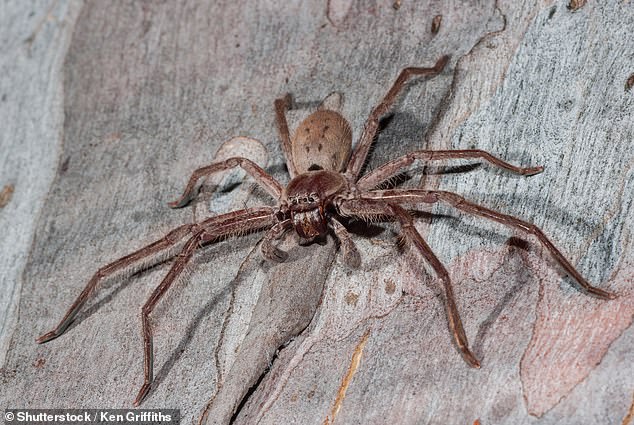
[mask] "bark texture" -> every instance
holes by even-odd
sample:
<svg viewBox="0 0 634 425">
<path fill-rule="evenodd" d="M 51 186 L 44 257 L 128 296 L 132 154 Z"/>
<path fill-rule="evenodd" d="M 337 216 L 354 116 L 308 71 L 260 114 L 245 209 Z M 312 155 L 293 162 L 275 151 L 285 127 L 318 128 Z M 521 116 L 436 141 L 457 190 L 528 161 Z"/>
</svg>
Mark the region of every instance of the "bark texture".
<svg viewBox="0 0 634 425">
<path fill-rule="evenodd" d="M 442 303 L 441 288 L 430 268 L 407 247 L 398 247 L 395 225 L 360 226 L 354 237 L 364 262 L 358 271 L 346 268 L 333 241 L 299 248 L 291 235 L 281 243 L 292 254 L 285 264 L 272 264 L 261 259 L 258 233 L 228 240 L 199 251 L 188 271 L 154 311 L 155 383 L 142 408 L 180 408 L 184 423 L 296 424 L 474 424 L 634 424 L 634 289 L 634 148 L 634 91 L 625 84 L 634 72 L 634 4 L 628 1 L 590 2 L 575 10 L 562 1 L 317 1 L 313 2 L 119 1 L 60 1 L 10 2 L 0 5 L 1 95 L 0 224 L 5 233 L 0 242 L 0 405 L 10 408 L 129 408 L 143 380 L 140 308 L 171 265 L 169 260 L 140 273 L 106 283 L 62 337 L 41 346 L 34 339 L 53 327 L 98 267 L 147 244 L 180 225 L 215 213 L 274 202 L 239 171 L 209 181 L 199 202 L 187 209 L 170 210 L 166 203 L 177 198 L 193 169 L 235 154 L 250 156 L 283 182 L 288 180 L 274 123 L 273 100 L 290 91 L 299 105 L 288 117 L 292 129 L 332 91 L 343 93 L 342 113 L 350 120 L 356 141 L 366 118 L 404 66 L 432 66 L 443 54 L 452 54 L 450 63 L 439 77 L 410 83 L 375 141 L 367 170 L 414 149 L 484 149 L 517 165 L 545 165 L 544 173 L 531 177 L 514 176 L 489 166 L 463 162 L 419 166 L 404 185 L 454 191 L 474 201 L 539 225 L 589 281 L 620 296 L 608 302 L 588 297 L 575 288 L 532 237 L 443 207 L 425 210 L 417 217 L 417 227 L 449 270 L 468 338 L 483 367 L 469 369 L 453 344 Z"/>
</svg>

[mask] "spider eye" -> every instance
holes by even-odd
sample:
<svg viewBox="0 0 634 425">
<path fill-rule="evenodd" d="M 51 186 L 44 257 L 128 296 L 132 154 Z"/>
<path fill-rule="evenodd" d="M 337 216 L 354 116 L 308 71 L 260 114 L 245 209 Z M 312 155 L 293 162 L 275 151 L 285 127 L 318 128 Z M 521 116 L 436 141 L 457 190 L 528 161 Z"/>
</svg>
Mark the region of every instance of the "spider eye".
<svg viewBox="0 0 634 425">
<path fill-rule="evenodd" d="M 324 168 L 316 164 L 312 164 L 308 169 L 308 171 L 324 170 L 322 169 Z"/>
</svg>

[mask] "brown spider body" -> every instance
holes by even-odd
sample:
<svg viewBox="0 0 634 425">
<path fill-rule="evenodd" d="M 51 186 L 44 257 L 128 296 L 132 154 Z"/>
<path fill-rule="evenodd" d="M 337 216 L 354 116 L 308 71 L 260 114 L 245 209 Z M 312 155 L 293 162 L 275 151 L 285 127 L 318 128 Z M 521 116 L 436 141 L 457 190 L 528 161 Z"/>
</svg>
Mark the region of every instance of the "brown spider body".
<svg viewBox="0 0 634 425">
<path fill-rule="evenodd" d="M 246 208 L 209 218 L 199 223 L 182 225 L 155 242 L 100 268 L 93 276 L 55 328 L 37 339 L 40 344 L 53 339 L 62 334 L 103 279 L 175 246 L 180 241 L 185 241 L 170 270 L 143 306 L 141 315 L 143 335 L 144 381 L 135 401 L 137 406 L 149 392 L 153 379 L 153 335 L 149 315 L 192 258 L 195 251 L 205 244 L 248 231 L 267 230 L 262 240 L 261 251 L 266 258 L 282 262 L 288 255 L 273 245 L 291 227 L 300 237 L 309 240 L 326 234 L 331 230 L 339 241 L 345 262 L 354 267 L 360 265 L 360 257 L 348 232 L 338 218 L 344 216 L 366 219 L 375 215 L 398 223 L 405 240 L 428 261 L 442 284 L 449 327 L 458 348 L 469 365 L 479 367 L 480 363 L 470 349 L 454 297 L 449 273 L 416 229 L 414 220 L 406 208 L 425 204 L 444 203 L 466 213 L 486 218 L 536 237 L 569 276 L 587 293 L 603 299 L 615 298 L 612 293 L 595 287 L 588 283 L 539 228 L 530 223 L 473 203 L 454 193 L 434 190 L 414 189 L 376 190 L 379 185 L 407 169 L 416 161 L 434 161 L 448 159 L 480 159 L 505 170 L 523 175 L 533 175 L 541 172 L 543 167 L 517 167 L 481 150 L 414 151 L 386 163 L 362 176 L 361 172 L 379 125 L 379 120 L 393 105 L 399 93 L 412 76 L 435 76 L 441 73 L 450 58 L 444 55 L 432 68 L 404 68 L 382 100 L 370 113 L 355 149 L 351 149 L 352 132 L 348 123 L 337 111 L 322 108 L 303 120 L 291 140 L 285 113 L 292 103 L 289 95 L 275 101 L 276 120 L 281 138 L 281 145 L 291 179 L 286 188 L 256 164 L 245 158 L 233 158 L 198 169 L 193 173 L 181 197 L 168 205 L 173 208 L 183 207 L 197 195 L 197 182 L 203 177 L 235 167 L 241 167 L 279 203 L 276 207 Z"/>
<path fill-rule="evenodd" d="M 319 236 L 324 236 L 328 231 L 326 212 L 332 205 L 333 198 L 347 189 L 348 185 L 346 178 L 340 173 L 346 165 L 352 148 L 352 133 L 349 123 L 339 112 L 328 109 L 319 109 L 311 114 L 300 123 L 296 130 L 291 142 L 292 157 L 297 170 L 302 173 L 294 177 L 285 189 L 282 204 L 287 203 L 294 229 L 301 238 L 309 241 Z"/>
<path fill-rule="evenodd" d="M 285 190 L 285 196 L 294 228 L 301 238 L 308 239 L 325 235 L 328 231 L 326 212 L 332 205 L 334 197 L 344 191 L 348 186 L 346 179 L 340 173 L 326 170 L 318 170 L 314 171 L 308 171 L 293 178 Z"/>
</svg>

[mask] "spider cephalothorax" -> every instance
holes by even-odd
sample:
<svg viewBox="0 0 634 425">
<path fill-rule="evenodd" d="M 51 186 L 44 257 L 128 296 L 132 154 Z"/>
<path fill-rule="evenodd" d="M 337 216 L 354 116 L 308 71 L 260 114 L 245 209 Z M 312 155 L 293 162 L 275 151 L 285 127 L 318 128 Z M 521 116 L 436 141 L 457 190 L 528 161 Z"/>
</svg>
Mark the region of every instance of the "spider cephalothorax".
<svg viewBox="0 0 634 425">
<path fill-rule="evenodd" d="M 326 214 L 327 210 L 331 209 L 334 197 L 347 189 L 347 180 L 340 174 L 332 171 L 322 170 L 308 171 L 293 178 L 285 190 L 290 215 L 295 229 L 299 236 L 305 239 L 309 239 L 326 234 L 328 230 Z"/>
<path fill-rule="evenodd" d="M 361 177 L 361 171 L 378 128 L 380 119 L 392 106 L 398 94 L 411 76 L 435 76 L 443 70 L 449 58 L 445 55 L 432 68 L 405 68 L 380 103 L 371 111 L 355 150 L 351 150 L 352 132 L 348 123 L 339 112 L 323 107 L 302 121 L 291 140 L 285 114 L 292 102 L 289 95 L 275 101 L 276 118 L 291 182 L 285 188 L 256 164 L 245 158 L 233 158 L 195 170 L 182 196 L 168 205 L 174 208 L 185 206 L 196 194 L 197 183 L 202 177 L 230 168 L 241 167 L 277 201 L 277 206 L 242 209 L 206 219 L 199 223 L 180 226 L 159 240 L 99 269 L 54 329 L 38 338 L 38 342 L 43 343 L 61 335 L 102 280 L 147 258 L 174 247 L 179 241 L 184 243 L 170 270 L 143 307 L 141 316 L 144 342 L 144 382 L 134 403 L 138 405 L 149 391 L 153 378 L 153 343 L 149 316 L 158 302 L 181 273 L 198 248 L 227 236 L 251 231 L 268 229 L 262 240 L 261 249 L 265 257 L 278 261 L 286 260 L 287 254 L 274 246 L 275 241 L 292 228 L 301 238 L 310 240 L 332 231 L 340 243 L 345 261 L 354 267 L 360 263 L 360 258 L 345 227 L 338 219 L 343 216 L 366 218 L 376 216 L 393 220 L 400 226 L 403 237 L 429 262 L 443 285 L 448 322 L 456 344 L 469 365 L 479 368 L 479 362 L 469 348 L 455 301 L 448 272 L 419 233 L 407 208 L 415 208 L 421 204 L 445 203 L 464 212 L 484 217 L 535 236 L 566 272 L 588 293 L 603 299 L 614 298 L 613 294 L 590 285 L 539 228 L 527 222 L 473 203 L 452 192 L 418 189 L 400 189 L 376 190 L 382 183 L 408 168 L 416 161 L 431 161 L 456 158 L 479 159 L 512 172 L 531 176 L 542 171 L 542 167 L 518 168 L 482 150 L 414 151 L 388 162 Z"/>
</svg>

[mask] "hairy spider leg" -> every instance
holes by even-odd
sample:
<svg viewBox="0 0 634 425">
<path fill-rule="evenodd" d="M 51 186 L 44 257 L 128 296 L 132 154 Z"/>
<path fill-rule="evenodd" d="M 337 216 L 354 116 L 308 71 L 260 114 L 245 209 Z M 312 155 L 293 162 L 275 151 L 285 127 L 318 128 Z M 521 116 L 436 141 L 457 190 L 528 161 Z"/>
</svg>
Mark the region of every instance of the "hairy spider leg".
<svg viewBox="0 0 634 425">
<path fill-rule="evenodd" d="M 539 241 L 550 253 L 557 262 L 587 293 L 603 299 L 613 299 L 617 296 L 612 293 L 593 286 L 585 280 L 582 276 L 566 258 L 563 254 L 546 236 L 541 229 L 533 224 L 509 215 L 498 212 L 469 201 L 454 193 L 443 191 L 436 191 L 417 189 L 395 189 L 393 190 L 373 191 L 362 194 L 363 198 L 380 200 L 386 202 L 404 204 L 430 203 L 443 202 L 467 213 L 492 220 L 535 236 Z"/>
<path fill-rule="evenodd" d="M 345 174 L 354 180 L 357 179 L 362 169 L 379 126 L 379 121 L 382 116 L 391 109 L 398 95 L 410 78 L 414 76 L 423 76 L 434 77 L 441 73 L 448 61 L 450 57 L 447 55 L 440 58 L 432 68 L 409 67 L 402 70 L 390 89 L 380 103 L 372 111 L 366 122 L 361 136 L 350 158 Z"/>
<path fill-rule="evenodd" d="M 99 283 L 109 276 L 118 271 L 125 269 L 135 263 L 139 262 L 143 259 L 167 249 L 181 240 L 187 235 L 191 234 L 194 225 L 188 224 L 179 227 L 169 232 L 162 238 L 136 251 L 102 267 L 93 275 L 80 294 L 67 311 L 62 319 L 56 327 L 51 331 L 37 338 L 37 343 L 43 343 L 51 340 L 63 334 L 83 306 L 96 289 Z"/>
<path fill-rule="evenodd" d="M 444 300 L 450 329 L 453 335 L 454 339 L 466 362 L 472 367 L 479 368 L 480 364 L 469 348 L 467 339 L 457 307 L 449 275 L 447 270 L 436 256 L 415 227 L 412 217 L 401 207 L 378 198 L 376 199 L 357 198 L 349 200 L 341 200 L 337 202 L 338 208 L 343 215 L 350 215 L 363 217 L 369 215 L 380 215 L 393 217 L 397 219 L 404 235 L 416 248 L 430 264 L 442 282 L 445 293 Z"/>
<path fill-rule="evenodd" d="M 149 315 L 162 297 L 181 273 L 193 255 L 194 251 L 205 244 L 233 234 L 237 234 L 269 227 L 274 225 L 277 221 L 274 209 L 266 208 L 248 209 L 240 210 L 210 218 L 197 225 L 193 235 L 187 242 L 177 257 L 170 270 L 143 306 L 141 315 L 144 343 L 144 382 L 134 402 L 135 407 L 139 405 L 145 397 L 150 389 L 153 379 L 153 341 L 152 330 Z"/>
<path fill-rule="evenodd" d="M 247 158 L 238 157 L 234 157 L 195 170 L 189 180 L 183 193 L 180 198 L 173 202 L 167 203 L 170 208 L 180 208 L 185 206 L 197 195 L 196 186 L 200 178 L 222 171 L 233 168 L 238 166 L 245 170 L 262 187 L 277 200 L 280 198 L 283 190 L 281 185 L 271 176 L 255 163 Z"/>
<path fill-rule="evenodd" d="M 286 111 L 291 108 L 292 102 L 292 98 L 289 93 L 283 97 L 275 100 L 274 104 L 276 115 L 276 123 L 281 139 L 281 145 L 290 177 L 293 178 L 299 174 L 293 159 L 290 134 L 286 117 Z"/>
<path fill-rule="evenodd" d="M 534 175 L 543 171 L 543 166 L 530 167 L 524 168 L 512 165 L 493 155 L 483 150 L 474 149 L 472 150 L 422 150 L 409 153 L 386 163 L 373 170 L 362 177 L 358 180 L 357 185 L 360 190 L 371 190 L 398 173 L 418 160 L 423 161 L 432 161 L 448 159 L 481 159 L 488 162 L 493 165 L 511 172 L 522 175 Z"/>
</svg>

